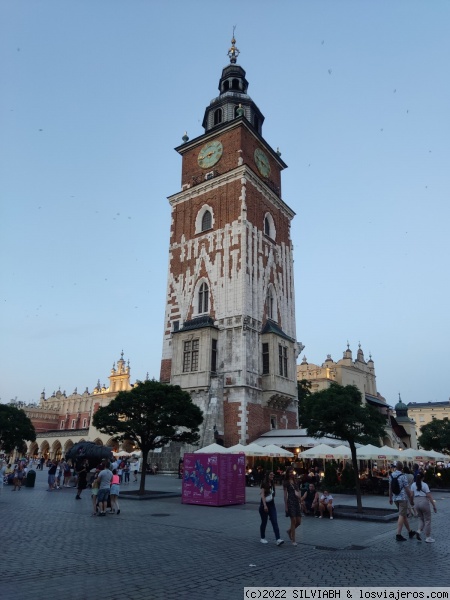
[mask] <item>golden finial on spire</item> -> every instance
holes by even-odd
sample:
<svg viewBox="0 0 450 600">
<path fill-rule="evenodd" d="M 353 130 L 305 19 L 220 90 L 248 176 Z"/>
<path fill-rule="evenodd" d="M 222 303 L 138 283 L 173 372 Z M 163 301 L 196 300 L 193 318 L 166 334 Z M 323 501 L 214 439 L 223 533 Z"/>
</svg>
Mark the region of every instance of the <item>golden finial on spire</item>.
<svg viewBox="0 0 450 600">
<path fill-rule="evenodd" d="M 235 64 L 237 60 L 237 58 L 240 52 L 235 46 L 236 42 L 234 34 L 236 26 L 233 26 L 233 33 L 231 43 L 232 45 L 227 54 L 229 55 L 230 61 L 231 64 Z"/>
</svg>

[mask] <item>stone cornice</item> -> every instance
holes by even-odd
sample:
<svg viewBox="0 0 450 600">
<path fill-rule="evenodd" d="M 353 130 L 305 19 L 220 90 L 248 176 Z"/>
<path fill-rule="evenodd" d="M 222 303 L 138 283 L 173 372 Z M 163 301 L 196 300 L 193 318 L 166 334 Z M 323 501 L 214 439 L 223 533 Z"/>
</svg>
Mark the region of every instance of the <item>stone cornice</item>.
<svg viewBox="0 0 450 600">
<path fill-rule="evenodd" d="M 232 182 L 241 180 L 241 184 L 245 182 L 249 182 L 267 199 L 285 214 L 289 219 L 293 219 L 295 212 L 276 194 L 246 165 L 242 165 L 222 175 L 218 175 L 194 186 L 188 188 L 168 197 L 169 202 L 172 207 L 178 204 L 192 200 L 201 195 L 204 195 Z"/>
</svg>

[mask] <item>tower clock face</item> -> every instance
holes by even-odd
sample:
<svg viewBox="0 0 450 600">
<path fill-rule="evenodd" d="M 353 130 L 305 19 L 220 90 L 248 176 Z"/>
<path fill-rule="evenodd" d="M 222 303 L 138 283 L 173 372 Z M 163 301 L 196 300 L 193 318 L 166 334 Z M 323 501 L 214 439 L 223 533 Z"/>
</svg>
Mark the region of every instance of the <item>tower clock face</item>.
<svg viewBox="0 0 450 600">
<path fill-rule="evenodd" d="M 267 178 L 270 174 L 271 171 L 269 161 L 267 155 L 259 148 L 257 148 L 254 153 L 254 159 L 257 167 L 259 171 L 262 176 Z"/>
<path fill-rule="evenodd" d="M 222 155 L 223 151 L 223 147 L 222 143 L 218 139 L 213 141 L 209 142 L 200 150 L 198 157 L 198 163 L 201 168 L 209 168 L 215 165 L 220 159 Z"/>
</svg>

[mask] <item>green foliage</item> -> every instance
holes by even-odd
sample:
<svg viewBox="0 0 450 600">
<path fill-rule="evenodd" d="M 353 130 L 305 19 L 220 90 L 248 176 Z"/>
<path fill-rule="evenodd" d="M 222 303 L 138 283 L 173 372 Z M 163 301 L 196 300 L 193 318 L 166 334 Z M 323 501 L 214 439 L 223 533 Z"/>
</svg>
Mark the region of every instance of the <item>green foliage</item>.
<svg viewBox="0 0 450 600">
<path fill-rule="evenodd" d="M 437 419 L 433 418 L 431 422 L 425 425 L 421 429 L 421 434 L 418 439 L 421 446 L 426 450 L 433 450 L 447 454 L 450 453 L 450 422 L 447 417 L 443 419 Z"/>
<path fill-rule="evenodd" d="M 16 449 L 22 452 L 24 445 L 26 448 L 26 441 L 36 441 L 36 433 L 32 423 L 23 410 L 10 405 L 0 404 L 0 448 L 9 453 Z"/>
<path fill-rule="evenodd" d="M 355 471 L 349 463 L 346 464 L 341 474 L 340 483 L 343 489 L 347 490 L 351 490 L 355 489 Z"/>
<path fill-rule="evenodd" d="M 320 487 L 323 489 L 334 489 L 338 484 L 337 467 L 337 463 L 334 461 L 326 461 L 324 471 L 324 478 L 322 479 Z"/>
<path fill-rule="evenodd" d="M 199 440 L 199 426 L 203 420 L 202 412 L 192 401 L 190 395 L 177 386 L 160 383 L 155 380 L 138 383 L 132 390 L 120 392 L 107 406 L 99 408 L 93 419 L 94 426 L 102 432 L 114 436 L 119 440 L 128 439 L 138 444 L 142 452 L 162 447 L 172 441 L 176 442 L 196 444 Z"/>
<path fill-rule="evenodd" d="M 348 442 L 351 451 L 354 476 L 354 482 L 352 487 L 356 487 L 356 494 L 358 511 L 362 512 L 361 492 L 358 476 L 358 466 L 356 456 L 356 443 L 365 444 L 378 444 L 385 432 L 386 417 L 377 410 L 368 404 L 363 404 L 361 394 L 357 387 L 352 385 L 342 386 L 333 382 L 328 388 L 305 397 L 299 404 L 299 422 L 307 429 L 308 435 L 320 438 L 326 435 L 331 435 Z"/>
<path fill-rule="evenodd" d="M 140 494 L 145 493 L 145 477 L 148 452 L 172 442 L 196 444 L 199 440 L 199 427 L 203 421 L 202 411 L 193 403 L 189 393 L 184 391 L 178 386 L 160 383 L 155 380 L 140 382 L 129 391 L 120 392 L 107 406 L 99 408 L 93 418 L 93 425 L 103 433 L 113 436 L 120 441 L 126 439 L 135 443 L 142 452 L 143 465 L 140 489 Z"/>
<path fill-rule="evenodd" d="M 361 394 L 357 387 L 352 385 L 342 386 L 333 382 L 328 388 L 305 397 L 299 404 L 299 420 L 303 427 L 307 428 L 308 434 L 317 437 L 322 437 L 326 435 L 332 435 L 342 440 L 354 443 L 369 444 L 377 444 L 385 432 L 386 417 L 382 415 L 379 411 L 368 404 L 362 404 Z"/>
<path fill-rule="evenodd" d="M 299 404 L 304 399 L 311 395 L 311 383 L 309 380 L 303 379 L 299 381 L 297 381 L 297 386 Z"/>
</svg>

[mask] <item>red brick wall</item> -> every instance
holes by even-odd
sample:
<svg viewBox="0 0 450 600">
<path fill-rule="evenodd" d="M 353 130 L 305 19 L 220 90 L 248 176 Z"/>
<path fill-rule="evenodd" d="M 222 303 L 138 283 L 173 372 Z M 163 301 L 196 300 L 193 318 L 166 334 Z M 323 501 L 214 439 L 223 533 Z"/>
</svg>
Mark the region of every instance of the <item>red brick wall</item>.
<svg viewBox="0 0 450 600">
<path fill-rule="evenodd" d="M 225 399 L 223 407 L 224 411 L 224 434 L 223 438 L 225 447 L 229 447 L 239 443 L 240 439 L 239 430 L 237 423 L 241 420 L 241 407 L 240 403 L 230 403 Z"/>
<path fill-rule="evenodd" d="M 160 378 L 160 382 L 162 383 L 166 383 L 170 382 L 171 372 L 171 366 L 172 360 L 170 359 L 162 359 L 161 361 Z"/>
<path fill-rule="evenodd" d="M 203 181 L 206 173 L 214 170 L 221 174 L 231 171 L 237 167 L 240 156 L 244 164 L 248 165 L 254 172 L 260 175 L 254 160 L 254 152 L 256 148 L 260 148 L 264 151 L 268 158 L 271 170 L 268 179 L 273 182 L 276 186 L 281 187 L 281 181 L 280 168 L 269 152 L 265 149 L 263 144 L 244 126 L 240 125 L 234 129 L 219 133 L 215 139 L 219 140 L 223 146 L 223 153 L 221 158 L 213 167 L 202 169 L 198 164 L 198 156 L 205 143 L 203 142 L 183 155 L 182 176 L 181 185 L 190 184 L 192 185 L 193 177 L 197 177 Z"/>
<path fill-rule="evenodd" d="M 248 404 L 248 425 L 247 429 L 248 441 L 249 443 L 257 439 L 264 433 L 268 432 L 271 426 L 270 422 L 270 418 L 272 415 L 276 417 L 277 421 L 277 427 L 280 428 L 285 426 L 282 417 L 286 416 L 288 420 L 287 427 L 289 429 L 293 429 L 297 427 L 296 420 L 296 416 L 294 412 L 279 410 L 254 404 Z"/>
</svg>

